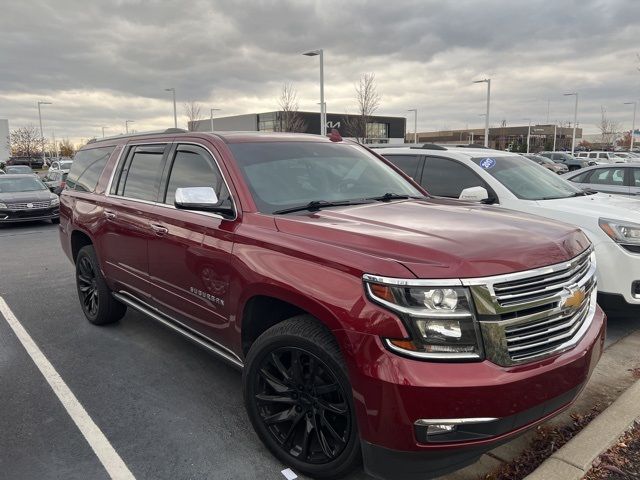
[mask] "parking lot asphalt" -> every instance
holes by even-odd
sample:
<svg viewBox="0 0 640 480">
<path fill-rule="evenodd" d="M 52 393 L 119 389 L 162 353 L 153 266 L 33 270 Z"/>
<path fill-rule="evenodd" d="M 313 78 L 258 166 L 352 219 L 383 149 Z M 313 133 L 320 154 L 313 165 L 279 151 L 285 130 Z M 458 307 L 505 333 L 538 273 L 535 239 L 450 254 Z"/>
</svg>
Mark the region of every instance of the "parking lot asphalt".
<svg viewBox="0 0 640 480">
<path fill-rule="evenodd" d="M 75 288 L 73 267 L 60 249 L 57 226 L 43 223 L 0 226 L 0 294 L 16 317 L 136 478 L 143 479 L 283 479 L 282 470 L 286 468 L 265 449 L 251 428 L 243 406 L 240 373 L 195 345 L 131 309 L 122 321 L 110 326 L 96 327 L 86 321 L 80 309 Z M 0 316 L 0 478 L 23 479 L 99 479 L 110 478 L 93 450 L 43 377 L 4 318 Z M 640 327 L 640 318 L 610 318 L 607 343 L 611 343 Z M 357 471 L 348 480 L 365 480 L 365 474 Z"/>
</svg>

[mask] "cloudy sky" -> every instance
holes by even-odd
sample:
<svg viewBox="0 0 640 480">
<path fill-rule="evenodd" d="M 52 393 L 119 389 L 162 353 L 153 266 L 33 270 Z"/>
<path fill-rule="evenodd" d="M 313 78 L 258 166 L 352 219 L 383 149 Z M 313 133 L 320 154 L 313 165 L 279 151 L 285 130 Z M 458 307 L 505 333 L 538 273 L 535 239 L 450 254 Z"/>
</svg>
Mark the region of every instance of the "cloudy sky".
<svg viewBox="0 0 640 480">
<path fill-rule="evenodd" d="M 0 6 L 0 118 L 9 118 L 11 128 L 37 122 L 37 100 L 53 102 L 42 108 L 46 134 L 78 140 L 100 135 L 102 125 L 110 135 L 123 132 L 125 119 L 135 121 L 132 127 L 141 132 L 173 125 L 171 95 L 163 89 L 175 86 L 178 100 L 179 126 L 186 126 L 183 105 L 188 99 L 202 103 L 205 116 L 211 107 L 220 108 L 217 116 L 275 110 L 282 83 L 291 82 L 298 91 L 301 110 L 318 110 L 318 60 L 300 55 L 307 49 L 324 48 L 327 111 L 341 113 L 355 110 L 353 84 L 363 72 L 375 72 L 382 99 L 379 113 L 406 116 L 408 108 L 419 108 L 419 130 L 480 127 L 485 106 L 485 85 L 473 85 L 471 80 L 492 77 L 492 124 L 517 124 L 530 117 L 534 123 L 546 123 L 549 99 L 551 122 L 573 120 L 573 98 L 561 95 L 569 90 L 580 92 L 579 123 L 587 133 L 596 132 L 601 106 L 627 130 L 631 125 L 632 108 L 622 103 L 640 99 L 640 0 L 413 0 L 373 1 L 239 0 L 145 1 L 3 0 Z"/>
</svg>

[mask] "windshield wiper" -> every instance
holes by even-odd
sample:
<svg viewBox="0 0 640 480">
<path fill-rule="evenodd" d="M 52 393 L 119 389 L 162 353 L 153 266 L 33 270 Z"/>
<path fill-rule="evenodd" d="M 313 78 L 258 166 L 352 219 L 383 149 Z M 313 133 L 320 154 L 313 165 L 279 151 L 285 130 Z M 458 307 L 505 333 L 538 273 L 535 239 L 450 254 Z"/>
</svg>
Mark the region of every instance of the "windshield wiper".
<svg viewBox="0 0 640 480">
<path fill-rule="evenodd" d="M 304 205 L 296 206 L 279 210 L 274 211 L 273 214 L 281 214 L 292 213 L 300 211 L 311 211 L 311 212 L 320 210 L 322 208 L 329 207 L 333 207 L 353 205 L 359 205 L 364 204 L 369 202 L 365 201 L 355 201 L 351 200 L 343 201 L 337 201 L 315 200 L 317 201 L 312 201 Z"/>
<path fill-rule="evenodd" d="M 372 197 L 368 197 L 367 200 L 371 200 L 387 202 L 393 200 L 410 199 L 408 198 L 417 199 L 425 198 L 426 197 L 411 196 L 407 194 L 385 193 L 384 195 Z"/>
</svg>

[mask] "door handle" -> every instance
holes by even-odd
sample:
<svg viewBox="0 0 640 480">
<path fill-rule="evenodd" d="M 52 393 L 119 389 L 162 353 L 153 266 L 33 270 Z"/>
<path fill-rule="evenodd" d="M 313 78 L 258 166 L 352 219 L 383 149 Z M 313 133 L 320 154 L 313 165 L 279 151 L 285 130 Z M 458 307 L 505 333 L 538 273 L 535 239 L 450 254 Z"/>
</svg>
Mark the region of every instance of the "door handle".
<svg viewBox="0 0 640 480">
<path fill-rule="evenodd" d="M 165 227 L 161 225 L 157 224 L 150 224 L 151 227 L 155 234 L 159 236 L 162 236 L 168 233 L 168 229 Z"/>
<path fill-rule="evenodd" d="M 116 217 L 116 213 L 112 211 L 106 210 L 104 212 L 104 216 L 105 216 L 107 220 L 114 220 Z"/>
</svg>

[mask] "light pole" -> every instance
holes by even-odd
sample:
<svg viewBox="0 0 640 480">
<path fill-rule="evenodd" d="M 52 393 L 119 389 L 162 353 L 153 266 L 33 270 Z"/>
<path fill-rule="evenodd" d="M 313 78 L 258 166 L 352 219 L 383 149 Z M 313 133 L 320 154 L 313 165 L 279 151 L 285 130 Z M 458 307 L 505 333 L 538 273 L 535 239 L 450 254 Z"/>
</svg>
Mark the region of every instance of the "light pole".
<svg viewBox="0 0 640 480">
<path fill-rule="evenodd" d="M 414 112 L 414 144 L 417 144 L 417 109 L 409 109 L 408 112 Z"/>
<path fill-rule="evenodd" d="M 572 93 L 565 93 L 564 96 L 575 96 L 574 118 L 573 130 L 572 139 L 572 147 L 571 151 L 572 155 L 574 154 L 575 150 L 575 141 L 576 131 L 577 121 L 578 99 L 578 95 L 577 91 Z"/>
<path fill-rule="evenodd" d="M 633 111 L 633 116 L 631 134 L 629 152 L 633 151 L 634 141 L 635 123 L 636 117 L 637 101 L 633 101 L 635 102 L 626 102 L 623 104 L 628 105 L 632 105 L 634 106 Z"/>
<path fill-rule="evenodd" d="M 107 127 L 103 126 L 101 127 L 102 131 L 102 138 L 105 138 L 105 128 Z"/>
<path fill-rule="evenodd" d="M 176 92 L 174 87 L 170 87 L 172 88 L 166 88 L 165 91 L 169 91 L 172 92 L 173 103 L 174 121 L 174 128 L 177 128 L 177 119 L 176 100 Z"/>
<path fill-rule="evenodd" d="M 222 109 L 215 108 L 211 108 L 210 111 L 210 124 L 211 132 L 214 132 L 214 111 L 219 111 Z"/>
<path fill-rule="evenodd" d="M 134 121 L 130 120 L 126 120 L 125 123 L 125 130 L 128 135 L 129 132 L 128 127 L 129 123 L 134 123 Z"/>
<path fill-rule="evenodd" d="M 49 102 L 39 101 L 37 102 L 39 121 L 40 132 L 41 136 L 42 152 L 43 166 L 46 160 L 45 153 L 45 149 L 44 138 L 42 120 L 41 109 L 41 105 L 50 105 L 53 103 Z"/>
<path fill-rule="evenodd" d="M 556 147 L 557 129 L 557 120 L 554 124 L 554 133 L 553 146 L 552 151 L 556 152 Z"/>
<path fill-rule="evenodd" d="M 303 53 L 303 55 L 308 56 L 319 56 L 320 68 L 320 124 L 321 122 L 320 130 L 320 134 L 324 136 L 326 135 L 326 116 L 324 96 L 324 76 L 323 53 L 323 49 L 318 49 L 309 51 Z"/>
<path fill-rule="evenodd" d="M 528 118 L 523 119 L 528 121 L 527 146 L 526 151 L 527 154 L 531 153 L 530 152 L 530 142 L 531 124 L 531 120 L 532 119 Z"/>
<path fill-rule="evenodd" d="M 486 115 L 485 122 L 485 133 L 484 146 L 488 148 L 489 138 L 489 130 L 490 108 L 490 97 L 491 79 L 487 79 L 477 80 L 472 83 L 487 83 Z"/>
</svg>

